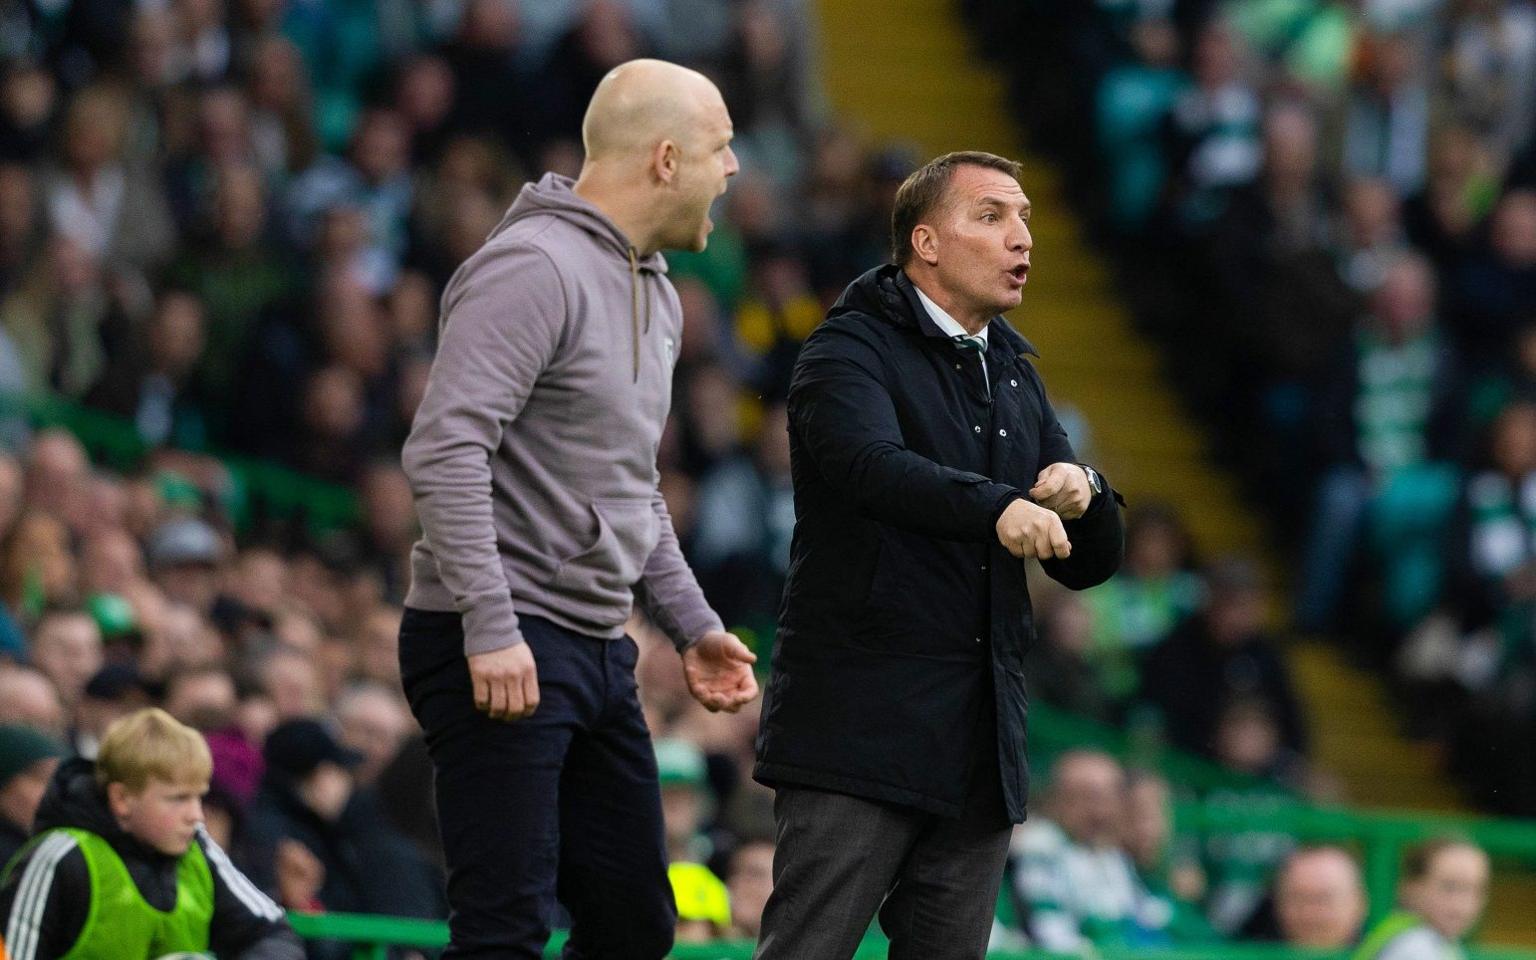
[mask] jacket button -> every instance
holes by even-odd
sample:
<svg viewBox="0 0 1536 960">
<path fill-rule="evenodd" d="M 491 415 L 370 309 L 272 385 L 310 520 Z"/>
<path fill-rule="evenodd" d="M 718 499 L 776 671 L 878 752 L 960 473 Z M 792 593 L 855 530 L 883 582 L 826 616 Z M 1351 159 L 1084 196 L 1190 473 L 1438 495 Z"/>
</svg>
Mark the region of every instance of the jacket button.
<svg viewBox="0 0 1536 960">
<path fill-rule="evenodd" d="M 982 428 L 977 424 L 973 429 L 978 434 L 982 432 Z"/>
<path fill-rule="evenodd" d="M 955 369 L 957 370 L 961 370 L 963 366 L 959 363 L 955 363 Z"/>
<path fill-rule="evenodd" d="M 999 429 L 999 436 L 1006 437 L 1007 435 L 1006 429 Z"/>
<path fill-rule="evenodd" d="M 982 643 L 982 638 L 980 637 L 976 637 L 975 640 L 976 643 Z"/>
<path fill-rule="evenodd" d="M 1015 378 L 1010 380 L 1010 385 L 1014 387 L 1018 387 L 1018 382 Z"/>
<path fill-rule="evenodd" d="M 989 564 L 982 564 L 980 568 L 982 572 L 987 572 L 989 569 Z"/>
</svg>

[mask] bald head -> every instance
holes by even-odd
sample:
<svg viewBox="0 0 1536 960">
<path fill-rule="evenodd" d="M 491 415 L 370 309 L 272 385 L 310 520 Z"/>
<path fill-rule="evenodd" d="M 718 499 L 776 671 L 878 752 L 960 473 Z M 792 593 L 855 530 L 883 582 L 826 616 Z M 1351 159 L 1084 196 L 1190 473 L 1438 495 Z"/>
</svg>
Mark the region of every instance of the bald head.
<svg viewBox="0 0 1536 960">
<path fill-rule="evenodd" d="M 620 65 L 606 75 L 595 90 L 583 121 L 582 135 L 589 163 L 647 154 L 661 142 L 670 139 L 686 147 L 698 138 L 709 112 L 724 109 L 720 92 L 709 79 L 697 71 L 655 59 L 638 59 Z"/>
<path fill-rule="evenodd" d="M 1049 795 L 1051 816 L 1072 840 L 1082 845 L 1099 848 L 1116 846 L 1123 835 L 1125 778 L 1121 767 L 1112 756 L 1098 751 L 1078 750 L 1064 753 L 1053 768 Z"/>
<path fill-rule="evenodd" d="M 66 725 L 65 708 L 55 687 L 40 671 L 24 667 L 0 667 L 0 723 L 25 724 L 59 738 L 64 735 Z"/>
<path fill-rule="evenodd" d="M 708 215 L 712 202 L 725 192 L 727 180 L 740 169 L 730 145 L 733 134 L 731 118 L 718 89 L 701 73 L 663 61 L 643 59 L 620 64 L 605 76 L 594 93 L 582 125 L 586 158 L 573 191 L 605 213 L 644 257 L 659 249 L 703 250 L 713 224 Z"/>
<path fill-rule="evenodd" d="M 1358 865 L 1346 851 L 1337 847 L 1318 847 L 1299 851 L 1291 855 L 1282 866 L 1275 884 L 1275 910 L 1285 941 L 1292 946 L 1338 950 L 1353 944 L 1365 918 L 1366 900 Z"/>
</svg>

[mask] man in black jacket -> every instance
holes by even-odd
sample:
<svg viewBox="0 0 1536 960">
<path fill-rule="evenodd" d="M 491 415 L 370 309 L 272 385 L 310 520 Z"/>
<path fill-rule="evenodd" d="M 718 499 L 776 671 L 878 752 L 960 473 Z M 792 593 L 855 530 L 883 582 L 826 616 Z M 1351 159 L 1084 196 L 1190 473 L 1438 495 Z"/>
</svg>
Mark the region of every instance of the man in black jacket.
<svg viewBox="0 0 1536 960">
<path fill-rule="evenodd" d="M 757 960 L 851 957 L 877 908 L 895 959 L 980 958 L 985 950 L 1012 824 L 1024 820 L 1026 798 L 1024 653 L 1033 635 L 1024 561 L 1036 557 L 1050 576 L 1075 590 L 1101 583 L 1116 571 L 1124 549 L 1118 498 L 1096 471 L 1078 463 L 1027 355 L 1036 351 L 997 314 L 1019 305 L 1030 264 L 1029 202 L 1018 183 L 1019 165 L 986 153 L 945 154 L 914 173 L 899 190 L 893 215 L 893 263 L 867 273 L 850 286 L 799 354 L 788 402 L 797 521 L 771 681 L 766 693 L 755 778 L 777 790 L 775 889 L 766 909 Z"/>
</svg>

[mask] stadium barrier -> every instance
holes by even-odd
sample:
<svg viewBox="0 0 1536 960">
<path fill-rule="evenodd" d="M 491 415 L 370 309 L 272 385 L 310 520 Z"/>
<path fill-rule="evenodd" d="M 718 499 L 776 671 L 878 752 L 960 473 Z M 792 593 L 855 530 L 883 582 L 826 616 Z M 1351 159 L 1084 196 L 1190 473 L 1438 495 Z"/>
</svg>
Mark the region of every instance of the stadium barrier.
<svg viewBox="0 0 1536 960">
<path fill-rule="evenodd" d="M 1042 778 L 1056 756 L 1068 750 L 1097 749 L 1112 754 L 1129 767 L 1158 771 L 1175 787 L 1201 794 L 1222 790 L 1237 790 L 1263 787 L 1271 793 L 1293 796 L 1300 800 L 1299 795 L 1267 781 L 1227 768 L 1210 760 L 1166 746 L 1159 731 L 1131 720 L 1130 731 L 1082 717 L 1033 699 L 1029 705 L 1029 752 L 1031 768 Z"/>
<path fill-rule="evenodd" d="M 289 916 L 296 931 L 307 940 L 330 940 L 355 943 L 354 960 L 386 960 L 391 947 L 434 949 L 447 944 L 447 923 L 395 918 L 342 914 L 296 914 Z M 1096 954 L 1098 960 L 1350 960 L 1347 953 L 1320 951 L 1300 951 L 1272 945 L 1219 944 L 1210 946 L 1172 949 L 1140 947 L 1101 947 Z M 748 941 L 725 941 L 706 944 L 677 944 L 671 954 L 673 960 L 750 960 L 754 944 Z M 987 960 L 1083 960 L 1081 955 L 1032 950 L 989 952 Z M 1495 948 L 1469 950 L 1469 960 L 1536 960 L 1536 951 Z M 875 960 L 886 957 L 887 943 L 869 943 L 858 950 L 855 960 Z M 545 957 L 557 958 L 566 937 L 557 931 L 546 948 Z"/>
<path fill-rule="evenodd" d="M 1206 833 L 1284 833 L 1306 843 L 1335 843 L 1354 848 L 1361 852 L 1366 883 L 1374 918 L 1389 910 L 1395 899 L 1400 864 L 1406 848 L 1437 837 L 1454 836 L 1468 839 L 1487 851 L 1496 864 L 1515 865 L 1528 869 L 1536 865 L 1536 823 L 1488 818 L 1472 818 L 1427 814 L 1393 814 L 1313 807 L 1300 804 L 1278 807 L 1259 815 L 1237 808 L 1189 802 L 1176 804 L 1176 819 L 1181 829 Z"/>
<path fill-rule="evenodd" d="M 1285 833 L 1304 843 L 1336 843 L 1355 850 L 1361 857 L 1374 918 L 1390 910 L 1395 900 L 1400 862 L 1407 847 L 1444 835 L 1464 837 L 1482 846 L 1499 865 L 1536 869 L 1536 822 L 1415 813 L 1369 812 L 1311 805 L 1299 796 L 1197 757 L 1169 749 L 1153 739 L 1141 737 L 1040 704 L 1031 704 L 1030 736 L 1031 765 L 1043 771 L 1052 757 L 1068 749 L 1095 748 L 1111 753 L 1130 766 L 1155 770 L 1167 777 L 1180 795 L 1192 794 L 1209 800 L 1182 799 L 1174 804 L 1178 830 L 1191 835 Z M 1259 788 L 1269 795 L 1261 810 L 1242 803 L 1221 802 L 1223 797 Z"/>
</svg>

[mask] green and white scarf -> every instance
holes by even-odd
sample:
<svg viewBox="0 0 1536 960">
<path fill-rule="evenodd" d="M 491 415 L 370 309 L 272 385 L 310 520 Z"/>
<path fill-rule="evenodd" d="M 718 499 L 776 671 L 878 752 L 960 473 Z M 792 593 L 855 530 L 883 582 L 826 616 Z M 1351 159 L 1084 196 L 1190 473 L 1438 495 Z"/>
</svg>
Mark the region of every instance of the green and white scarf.
<svg viewBox="0 0 1536 960">
<path fill-rule="evenodd" d="M 1427 456 L 1426 430 L 1432 402 L 1438 343 L 1438 337 L 1432 331 L 1396 346 L 1371 333 L 1361 334 L 1358 345 L 1358 389 L 1353 410 L 1358 448 L 1365 463 L 1375 473 L 1388 474 L 1399 468 L 1423 462 Z"/>
</svg>

